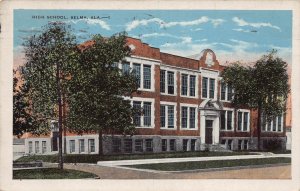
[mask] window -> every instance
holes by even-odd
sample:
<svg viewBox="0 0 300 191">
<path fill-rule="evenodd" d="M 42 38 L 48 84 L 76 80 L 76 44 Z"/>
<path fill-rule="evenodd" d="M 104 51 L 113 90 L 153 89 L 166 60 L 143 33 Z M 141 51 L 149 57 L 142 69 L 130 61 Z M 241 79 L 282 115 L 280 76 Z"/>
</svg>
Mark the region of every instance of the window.
<svg viewBox="0 0 300 191">
<path fill-rule="evenodd" d="M 135 75 L 137 84 L 137 87 L 140 88 L 141 86 L 141 65 L 139 64 L 133 64 L 133 71 Z"/>
<path fill-rule="evenodd" d="M 181 109 L 181 128 L 191 129 L 195 129 L 196 127 L 196 107 L 192 107 L 182 106 Z"/>
<path fill-rule="evenodd" d="M 112 140 L 113 146 L 113 152 L 116 153 L 120 153 L 121 151 L 121 139 L 117 138 L 115 138 Z"/>
<path fill-rule="evenodd" d="M 168 82 L 168 94 L 174 94 L 174 72 L 168 72 L 170 71 L 167 72 L 168 76 L 167 80 Z"/>
<path fill-rule="evenodd" d="M 145 140 L 146 148 L 146 152 L 152 152 L 153 150 L 153 140 L 151 139 L 147 139 Z"/>
<path fill-rule="evenodd" d="M 203 77 L 202 80 L 202 98 L 209 98 L 214 99 L 215 97 L 215 79 L 211 78 Z"/>
<path fill-rule="evenodd" d="M 181 94 L 187 96 L 188 94 L 187 95 L 188 85 L 188 75 L 184 74 L 182 74 L 181 79 L 182 79 Z"/>
<path fill-rule="evenodd" d="M 248 140 L 244 140 L 243 143 L 243 148 L 244 150 L 248 150 Z"/>
<path fill-rule="evenodd" d="M 176 140 L 174 139 L 170 139 L 170 151 L 176 151 Z"/>
<path fill-rule="evenodd" d="M 226 101 L 231 101 L 232 99 L 233 91 L 231 87 L 226 85 L 224 82 L 221 82 L 221 100 Z"/>
<path fill-rule="evenodd" d="M 135 151 L 138 152 L 143 152 L 143 140 L 141 139 L 136 139 L 135 142 Z"/>
<path fill-rule="evenodd" d="M 74 153 L 75 151 L 75 140 L 70 140 L 69 143 L 70 147 L 69 145 L 70 149 L 70 153 Z"/>
<path fill-rule="evenodd" d="M 232 140 L 230 139 L 228 140 L 227 141 L 227 148 L 228 150 L 232 150 Z"/>
<path fill-rule="evenodd" d="M 40 151 L 39 146 L 39 141 L 35 141 L 35 153 L 39 153 L 39 149 Z"/>
<path fill-rule="evenodd" d="M 196 89 L 196 76 L 194 75 L 181 74 L 181 95 L 184 96 L 188 96 L 195 97 Z"/>
<path fill-rule="evenodd" d="M 183 151 L 188 151 L 188 139 L 183 139 Z"/>
<path fill-rule="evenodd" d="M 247 150 L 248 148 L 248 140 L 238 140 L 238 150 Z"/>
<path fill-rule="evenodd" d="M 182 107 L 181 120 L 181 127 L 183 128 L 187 128 L 187 124 L 188 114 L 188 107 Z"/>
<path fill-rule="evenodd" d="M 144 77 L 143 88 L 146 89 L 151 89 L 151 66 L 145 65 L 144 64 L 143 71 L 143 79 Z"/>
<path fill-rule="evenodd" d="M 221 112 L 221 130 L 233 130 L 233 111 L 227 110 L 225 110 Z"/>
<path fill-rule="evenodd" d="M 191 148 L 190 146 L 191 150 L 191 151 L 195 151 L 196 149 L 195 150 L 196 144 L 196 139 L 192 139 L 191 142 Z"/>
<path fill-rule="evenodd" d="M 133 122 L 135 126 L 140 127 L 150 127 L 153 125 L 152 116 L 152 102 L 151 102 L 133 101 L 132 104 L 135 112 L 133 118 Z"/>
<path fill-rule="evenodd" d="M 79 153 L 81 153 L 85 152 L 85 148 L 84 139 L 79 139 Z"/>
<path fill-rule="evenodd" d="M 128 153 L 132 153 L 132 139 L 124 139 L 124 152 Z"/>
<path fill-rule="evenodd" d="M 269 122 L 267 122 L 269 121 L 265 122 L 265 126 L 264 127 L 266 128 L 263 128 L 263 131 L 274 132 L 282 132 L 283 130 L 282 131 L 283 123 L 283 115 L 279 115 L 281 116 L 276 116 L 274 119 Z"/>
<path fill-rule="evenodd" d="M 151 102 L 144 102 L 144 108 L 143 106 L 144 112 L 144 126 L 151 126 Z"/>
<path fill-rule="evenodd" d="M 134 125 L 139 126 L 141 126 L 141 102 L 139 101 L 133 101 L 133 107 L 135 112 L 133 117 L 133 121 Z"/>
<path fill-rule="evenodd" d="M 160 112 L 161 114 L 160 118 L 161 120 L 161 127 L 164 128 L 174 128 L 174 105 L 162 105 L 160 106 L 161 110 Z"/>
<path fill-rule="evenodd" d="M 167 151 L 167 139 L 162 139 L 162 151 Z"/>
<path fill-rule="evenodd" d="M 42 153 L 45 153 L 47 150 L 46 141 L 42 141 Z"/>
<path fill-rule="evenodd" d="M 160 91 L 161 93 L 165 93 L 165 82 L 166 78 L 165 77 L 165 73 L 166 71 L 165 70 L 161 70 L 160 73 Z"/>
<path fill-rule="evenodd" d="M 93 139 L 89 139 L 88 142 L 89 153 L 94 152 L 95 152 L 95 140 Z"/>
<path fill-rule="evenodd" d="M 33 147 L 32 141 L 29 141 L 28 144 L 29 149 L 29 153 L 32 153 L 33 151 L 32 145 Z"/>
<path fill-rule="evenodd" d="M 249 129 L 249 112 L 245 112 L 239 111 L 238 114 L 238 129 L 236 130 L 241 131 L 248 131 Z"/>
<path fill-rule="evenodd" d="M 123 61 L 122 64 L 122 73 L 128 75 L 130 72 L 130 63 L 128 62 Z"/>
</svg>

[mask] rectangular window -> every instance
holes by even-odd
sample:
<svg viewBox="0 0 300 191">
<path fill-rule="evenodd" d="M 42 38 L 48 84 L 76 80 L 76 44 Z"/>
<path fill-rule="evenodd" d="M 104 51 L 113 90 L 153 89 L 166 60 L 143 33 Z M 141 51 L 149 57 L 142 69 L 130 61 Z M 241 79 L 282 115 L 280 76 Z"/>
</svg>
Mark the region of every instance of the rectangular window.
<svg viewBox="0 0 300 191">
<path fill-rule="evenodd" d="M 249 113 L 248 112 L 244 112 L 244 120 L 243 131 L 247 131 L 248 129 L 248 117 Z"/>
<path fill-rule="evenodd" d="M 196 80 L 196 76 L 192 75 L 190 77 L 190 96 L 195 96 L 195 92 Z"/>
<path fill-rule="evenodd" d="M 175 106 L 171 105 L 166 106 L 168 107 L 168 128 L 174 128 L 174 107 Z"/>
<path fill-rule="evenodd" d="M 145 140 L 146 148 L 146 152 L 153 152 L 153 140 L 151 139 L 147 139 Z"/>
<path fill-rule="evenodd" d="M 181 94 L 187 96 L 188 84 L 188 75 L 184 74 L 182 74 L 181 79 L 182 79 Z"/>
<path fill-rule="evenodd" d="M 166 114 L 165 105 L 161 105 L 160 108 L 160 119 L 161 127 L 166 127 Z"/>
<path fill-rule="evenodd" d="M 203 98 L 207 98 L 208 84 L 208 78 L 204 77 L 202 79 L 202 96 Z"/>
<path fill-rule="evenodd" d="M 135 142 L 135 151 L 138 152 L 143 152 L 143 140 L 141 139 L 136 139 Z"/>
<path fill-rule="evenodd" d="M 168 77 L 167 79 L 168 83 L 168 94 L 174 94 L 174 72 L 169 72 L 168 70 L 167 74 L 168 74 L 167 78 Z"/>
<path fill-rule="evenodd" d="M 265 125 L 262 126 L 262 130 L 264 131 L 273 132 L 282 132 L 282 122 L 283 118 L 282 120 L 283 116 L 281 115 L 276 117 L 273 120 L 265 122 Z M 266 120 L 265 116 L 264 118 L 263 116 L 263 120 Z"/>
<path fill-rule="evenodd" d="M 278 132 L 281 132 L 282 130 L 282 116 L 279 116 L 277 117 L 278 121 Z"/>
<path fill-rule="evenodd" d="M 230 101 L 232 100 L 232 96 L 233 92 L 232 88 L 229 86 L 227 88 L 227 100 Z"/>
<path fill-rule="evenodd" d="M 226 118 L 225 117 L 226 111 L 221 111 L 221 130 L 225 130 L 226 128 Z"/>
<path fill-rule="evenodd" d="M 151 126 L 151 102 L 144 102 L 144 108 L 143 106 L 144 114 L 144 126 Z"/>
<path fill-rule="evenodd" d="M 232 140 L 230 139 L 228 140 L 227 141 L 227 149 L 232 150 Z"/>
<path fill-rule="evenodd" d="M 211 79 L 210 77 L 209 82 L 209 98 L 213 98 L 212 99 L 214 98 L 215 86 L 215 79 Z"/>
<path fill-rule="evenodd" d="M 123 61 L 122 64 L 122 72 L 123 74 L 127 74 L 127 76 L 130 72 L 130 63 L 125 61 Z"/>
<path fill-rule="evenodd" d="M 190 107 L 190 117 L 189 115 L 190 119 L 190 124 L 189 124 L 191 129 L 194 129 L 195 127 L 195 120 L 196 112 L 195 114 L 196 108 L 192 107 Z"/>
<path fill-rule="evenodd" d="M 162 139 L 162 151 L 167 151 L 167 139 Z"/>
<path fill-rule="evenodd" d="M 69 143 L 70 147 L 69 145 L 70 149 L 69 147 L 70 150 L 70 153 L 74 153 L 75 151 L 75 140 L 70 140 Z"/>
<path fill-rule="evenodd" d="M 221 100 L 226 100 L 226 86 L 224 82 L 221 82 Z"/>
<path fill-rule="evenodd" d="M 277 121 L 275 117 L 275 120 L 272 121 L 272 131 L 275 132 L 276 130 L 277 125 Z"/>
<path fill-rule="evenodd" d="M 244 140 L 243 144 L 243 148 L 244 150 L 248 150 L 248 140 Z"/>
<path fill-rule="evenodd" d="M 139 126 L 137 127 L 141 126 L 141 102 L 137 101 L 133 101 L 133 108 L 135 112 L 133 117 L 133 121 L 134 125 Z"/>
<path fill-rule="evenodd" d="M 232 130 L 233 129 L 232 126 L 232 119 L 233 115 L 231 114 L 234 112 L 230 111 L 227 111 L 227 130 Z"/>
<path fill-rule="evenodd" d="M 170 139 L 170 151 L 176 151 L 176 140 L 174 139 Z"/>
<path fill-rule="evenodd" d="M 187 128 L 188 113 L 188 107 L 182 107 L 181 111 L 182 109 L 181 116 L 181 127 L 183 128 Z"/>
<path fill-rule="evenodd" d="M 117 138 L 115 138 L 112 140 L 113 146 L 113 152 L 116 153 L 120 153 L 121 151 L 121 139 Z"/>
<path fill-rule="evenodd" d="M 39 149 L 40 151 L 39 146 L 39 141 L 35 141 L 35 153 L 39 153 Z"/>
<path fill-rule="evenodd" d="M 196 139 L 191 139 L 191 151 L 195 151 L 196 149 L 195 150 L 196 146 Z"/>
<path fill-rule="evenodd" d="M 238 140 L 238 150 L 242 150 L 243 146 L 243 141 L 242 140 Z"/>
<path fill-rule="evenodd" d="M 137 84 L 137 87 L 140 88 L 141 86 L 141 65 L 139 64 L 133 64 L 133 71 L 135 75 Z"/>
<path fill-rule="evenodd" d="M 95 152 L 95 140 L 93 139 L 89 139 L 88 142 L 89 153 Z"/>
<path fill-rule="evenodd" d="M 242 112 L 238 112 L 238 130 L 241 131 L 242 129 L 242 117 L 243 113 Z"/>
<path fill-rule="evenodd" d="M 29 153 L 32 153 L 33 151 L 33 147 L 32 149 L 33 146 L 32 141 L 29 141 L 28 144 L 29 149 Z"/>
<path fill-rule="evenodd" d="M 166 71 L 165 70 L 161 70 L 160 73 L 160 92 L 165 93 L 165 79 L 166 81 L 165 77 L 165 73 Z"/>
<path fill-rule="evenodd" d="M 79 153 L 85 152 L 85 148 L 84 139 L 79 139 Z"/>
<path fill-rule="evenodd" d="M 188 139 L 183 139 L 183 151 L 188 151 Z"/>
<path fill-rule="evenodd" d="M 42 153 L 46 153 L 47 151 L 46 141 L 42 141 Z"/>
<path fill-rule="evenodd" d="M 144 65 L 143 69 L 144 81 L 143 88 L 146 89 L 151 89 L 151 66 Z"/>
<path fill-rule="evenodd" d="M 132 139 L 124 139 L 124 152 L 127 153 L 132 153 Z"/>
</svg>

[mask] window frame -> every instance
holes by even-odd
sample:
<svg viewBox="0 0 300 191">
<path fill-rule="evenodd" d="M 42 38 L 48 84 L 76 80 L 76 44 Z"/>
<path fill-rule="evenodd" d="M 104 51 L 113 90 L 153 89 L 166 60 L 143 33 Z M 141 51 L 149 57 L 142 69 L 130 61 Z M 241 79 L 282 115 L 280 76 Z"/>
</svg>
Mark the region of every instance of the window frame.
<svg viewBox="0 0 300 191">
<path fill-rule="evenodd" d="M 214 76 L 208 76 L 205 75 L 201 76 L 201 99 L 209 99 L 216 100 L 217 98 L 217 86 L 218 78 L 217 76 L 213 77 Z M 206 94 L 204 97 L 203 90 L 204 78 L 208 79 L 207 80 L 207 83 Z M 211 81 L 214 80 L 213 87 L 214 87 L 213 90 L 214 94 L 213 92 L 213 98 L 210 97 L 211 85 Z"/>
<path fill-rule="evenodd" d="M 264 132 L 273 133 L 283 133 L 284 131 L 284 114 L 283 114 L 276 116 L 275 119 L 274 119 L 272 119 L 271 123 L 267 122 L 266 121 L 265 126 L 262 126 L 265 124 L 261 124 L 263 125 L 261 126 L 265 128 L 262 128 L 263 133 Z M 274 120 L 277 122 L 276 123 L 276 129 L 277 130 L 273 131 Z M 281 127 L 280 131 L 278 130 L 279 126 L 278 120 L 279 122 L 279 116 L 280 118 L 280 129 Z M 271 126 L 270 130 L 268 130 L 268 125 L 272 125 Z M 265 120 L 264 118 L 263 120 Z"/>
<path fill-rule="evenodd" d="M 80 139 L 78 140 L 79 148 L 79 153 L 85 153 L 85 139 Z M 83 151 L 82 149 L 83 146 Z"/>
<path fill-rule="evenodd" d="M 167 67 L 161 66 L 160 68 L 160 94 L 163 95 L 173 96 L 177 96 L 177 70 L 172 69 Z M 172 94 L 170 94 L 168 90 L 169 90 L 169 75 L 167 75 L 171 73 L 173 73 L 173 87 L 174 93 Z M 162 84 L 164 85 L 164 89 L 162 90 L 161 86 Z M 164 73 L 162 76 L 162 70 Z M 163 76 L 163 81 L 161 78 Z"/>
<path fill-rule="evenodd" d="M 237 112 L 237 119 L 236 117 L 237 126 L 236 128 L 237 132 L 250 132 L 250 128 L 251 116 L 250 110 L 242 109 L 238 109 Z M 245 131 L 244 128 L 244 124 L 245 126 L 244 119 L 244 115 L 245 117 L 244 113 L 248 113 L 247 125 L 247 129 Z M 242 113 L 242 118 L 241 125 L 242 123 L 241 129 L 239 129 L 239 113 Z"/>
<path fill-rule="evenodd" d="M 69 141 L 69 152 L 71 153 L 75 153 L 76 152 L 76 148 L 75 141 L 74 139 L 70 140 Z M 73 148 L 74 145 L 74 150 Z"/>
<path fill-rule="evenodd" d="M 228 108 L 222 108 L 224 109 L 220 112 L 225 112 L 225 129 L 222 129 L 222 117 L 220 117 L 220 131 L 230 131 L 228 132 L 234 131 L 235 126 L 234 119 L 235 114 L 234 109 Z M 228 111 L 231 111 L 232 112 L 231 121 L 231 129 L 228 129 Z"/>
<path fill-rule="evenodd" d="M 133 102 L 141 102 L 141 104 L 142 114 L 138 117 L 140 117 L 140 122 L 141 126 L 135 126 L 135 128 L 147 128 L 149 129 L 154 128 L 155 124 L 154 125 L 155 117 L 155 99 L 153 98 L 146 98 L 138 97 L 135 97 L 131 98 L 127 98 L 131 100 L 131 104 L 133 108 Z M 151 113 L 150 126 L 144 126 L 144 103 L 147 102 L 151 103 Z M 134 123 L 134 119 L 132 119 L 133 124 Z"/>
<path fill-rule="evenodd" d="M 88 139 L 88 153 L 95 153 L 95 149 L 96 151 L 95 146 L 95 139 Z"/>
<path fill-rule="evenodd" d="M 232 102 L 232 99 L 228 99 L 229 92 L 228 88 L 229 89 L 228 85 L 220 80 L 220 101 L 225 102 Z M 225 86 L 225 99 L 222 99 L 222 86 Z M 231 88 L 231 96 L 233 97 L 234 90 Z"/>
<path fill-rule="evenodd" d="M 180 72 L 180 95 L 181 97 L 194 98 L 198 98 L 198 73 L 189 71 L 184 71 Z M 187 86 L 186 85 L 187 90 L 186 91 L 186 95 L 183 94 L 183 76 L 186 76 L 186 80 Z M 191 89 L 191 77 L 194 77 L 194 87 Z M 194 95 L 191 95 L 191 91 L 193 88 L 194 92 Z"/>
<path fill-rule="evenodd" d="M 198 118 L 199 113 L 198 109 L 198 105 L 194 104 L 190 104 L 182 103 L 180 105 L 180 130 L 198 130 L 199 123 Z M 187 126 L 186 128 L 182 126 L 183 122 L 182 124 L 182 113 L 183 115 L 182 109 L 183 107 L 187 107 Z M 190 119 L 191 115 L 190 108 L 194 108 L 195 110 L 195 128 L 191 128 L 191 117 Z"/>
</svg>

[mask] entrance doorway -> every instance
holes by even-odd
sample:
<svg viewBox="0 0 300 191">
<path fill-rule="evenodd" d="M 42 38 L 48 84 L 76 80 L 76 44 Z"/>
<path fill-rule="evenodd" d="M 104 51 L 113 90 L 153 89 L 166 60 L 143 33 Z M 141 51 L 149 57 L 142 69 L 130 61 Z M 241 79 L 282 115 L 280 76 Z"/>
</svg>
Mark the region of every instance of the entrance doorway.
<svg viewBox="0 0 300 191">
<path fill-rule="evenodd" d="M 205 120 L 205 143 L 208 144 L 212 144 L 213 126 L 213 120 Z"/>
</svg>

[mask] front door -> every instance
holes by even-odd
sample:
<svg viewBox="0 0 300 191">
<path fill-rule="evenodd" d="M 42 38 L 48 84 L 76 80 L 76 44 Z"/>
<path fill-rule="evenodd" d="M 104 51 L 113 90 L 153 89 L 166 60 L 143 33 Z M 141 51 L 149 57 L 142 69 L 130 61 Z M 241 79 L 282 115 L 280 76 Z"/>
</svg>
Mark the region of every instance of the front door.
<svg viewBox="0 0 300 191">
<path fill-rule="evenodd" d="M 205 143 L 208 144 L 212 144 L 212 140 L 213 126 L 213 120 L 206 120 L 205 123 Z"/>
</svg>

